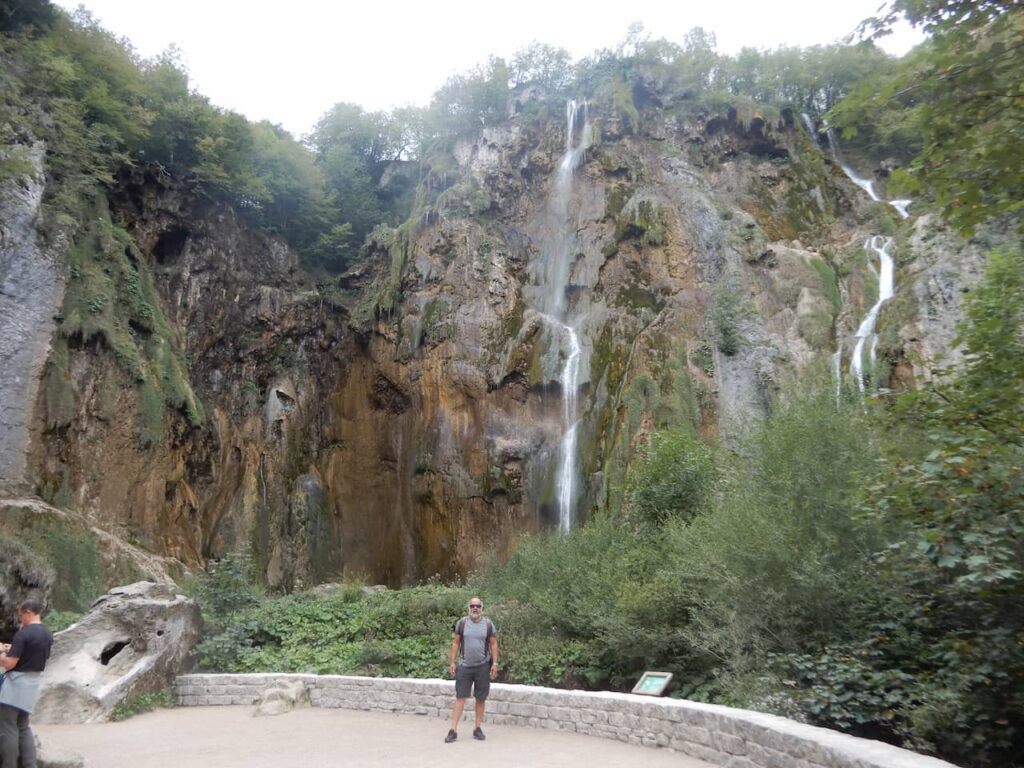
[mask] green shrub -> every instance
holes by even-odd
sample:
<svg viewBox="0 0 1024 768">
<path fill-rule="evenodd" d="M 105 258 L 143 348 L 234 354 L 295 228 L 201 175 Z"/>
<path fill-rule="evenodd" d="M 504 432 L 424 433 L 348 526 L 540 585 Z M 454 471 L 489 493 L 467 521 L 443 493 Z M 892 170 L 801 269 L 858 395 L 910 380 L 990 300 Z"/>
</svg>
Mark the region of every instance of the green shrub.
<svg viewBox="0 0 1024 768">
<path fill-rule="evenodd" d="M 689 429 L 682 428 L 655 434 L 647 454 L 630 472 L 628 481 L 629 491 L 628 513 L 635 519 L 644 524 L 660 525 L 671 519 L 690 520 L 710 509 L 718 476 L 718 468 L 713 450 Z"/>
<path fill-rule="evenodd" d="M 196 598 L 207 621 L 221 621 L 259 604 L 262 593 L 255 583 L 254 566 L 251 556 L 239 553 L 230 553 L 219 561 L 209 563 L 206 577 L 197 580 L 194 586 Z"/>
<path fill-rule="evenodd" d="M 54 633 L 62 631 L 75 623 L 82 618 L 83 614 L 77 611 L 70 611 L 52 610 L 45 615 L 45 625 Z"/>
<path fill-rule="evenodd" d="M 118 703 L 111 709 L 110 716 L 111 721 L 119 721 L 160 708 L 170 708 L 174 706 L 173 696 L 169 688 L 153 693 L 146 693 L 130 698 Z"/>
<path fill-rule="evenodd" d="M 204 638 L 197 648 L 200 669 L 224 672 L 260 672 L 281 671 L 411 677 L 436 677 L 446 669 L 453 622 L 463 614 L 470 595 L 466 588 L 428 586 L 363 595 L 355 585 L 322 598 L 310 594 L 248 600 L 242 590 L 243 605 L 229 612 L 221 611 L 222 618 L 212 634 Z"/>
<path fill-rule="evenodd" d="M 678 586 L 662 576 L 660 568 L 665 556 L 663 537 L 642 538 L 616 520 L 602 516 L 562 536 L 543 536 L 523 542 L 506 564 L 494 566 L 484 577 L 484 592 L 498 596 L 500 611 L 496 614 L 504 648 L 502 666 L 509 680 L 595 687 L 629 688 L 652 664 L 693 677 L 695 661 L 683 633 L 688 607 L 680 601 Z"/>
<path fill-rule="evenodd" d="M 670 555 L 681 589 L 688 590 L 695 606 L 688 631 L 695 645 L 724 660 L 723 670 L 738 672 L 762 663 L 767 652 L 795 651 L 838 632 L 861 594 L 858 586 L 871 545 L 870 537 L 853 523 L 854 494 L 872 461 L 872 450 L 863 437 L 869 431 L 860 403 L 854 400 L 837 405 L 833 388 L 827 384 L 782 403 L 772 418 L 753 430 L 740 449 L 742 458 L 728 470 L 720 504 L 688 525 L 669 525 Z"/>
</svg>

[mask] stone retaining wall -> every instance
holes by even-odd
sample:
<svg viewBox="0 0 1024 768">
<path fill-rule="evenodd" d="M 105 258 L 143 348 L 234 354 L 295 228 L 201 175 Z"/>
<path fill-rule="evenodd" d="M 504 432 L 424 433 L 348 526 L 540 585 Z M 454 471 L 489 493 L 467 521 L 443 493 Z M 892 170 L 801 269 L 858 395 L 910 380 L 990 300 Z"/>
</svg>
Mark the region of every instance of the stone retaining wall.
<svg viewBox="0 0 1024 768">
<path fill-rule="evenodd" d="M 951 764 L 882 743 L 798 723 L 776 716 L 708 704 L 619 693 L 572 691 L 493 683 L 487 709 L 487 720 L 492 723 L 554 729 L 613 739 L 644 746 L 670 748 L 727 768 L 954 768 Z M 197 674 L 178 677 L 173 689 L 179 706 L 218 705 L 251 705 L 259 703 L 265 690 L 285 681 L 300 680 L 307 686 L 313 707 L 370 710 L 449 717 L 455 689 L 451 681 L 433 680 L 278 674 Z"/>
</svg>

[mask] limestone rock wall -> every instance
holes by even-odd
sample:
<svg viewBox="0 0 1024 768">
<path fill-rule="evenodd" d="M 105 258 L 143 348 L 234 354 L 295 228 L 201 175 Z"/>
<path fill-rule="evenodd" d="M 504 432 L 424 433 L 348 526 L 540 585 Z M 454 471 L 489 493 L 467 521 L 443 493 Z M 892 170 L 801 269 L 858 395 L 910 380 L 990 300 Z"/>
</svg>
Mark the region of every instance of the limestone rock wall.
<svg viewBox="0 0 1024 768">
<path fill-rule="evenodd" d="M 63 242 L 43 243 L 37 228 L 45 186 L 44 162 L 45 146 L 40 145 L 0 147 L 0 154 L 6 158 L 16 157 L 24 162 L 30 170 L 0 183 L 0 372 L 0 470 L 0 493 L 19 493 L 32 487 L 32 479 L 26 472 L 30 429 L 41 370 L 47 359 L 50 338 L 55 326 L 53 316 L 60 304 L 65 280 L 62 266 Z"/>
<path fill-rule="evenodd" d="M 197 567 L 232 550 L 254 552 L 260 575 L 272 589 L 286 591 L 347 577 L 397 585 L 466 574 L 489 552 L 509 553 L 523 534 L 556 524 L 555 470 L 563 425 L 559 362 L 538 309 L 546 247 L 552 235 L 548 198 L 566 140 L 562 120 L 518 117 L 457 145 L 444 172 L 424 167 L 420 209 L 403 231 L 403 247 L 373 242 L 364 269 L 319 289 L 284 243 L 250 229 L 238 214 L 151 168 L 124 175 L 109 198 L 109 215 L 132 238 L 132 261 L 151 278 L 171 345 L 204 412 L 204 420 L 178 406 L 164 409 L 160 439 L 140 440 L 140 424 L 153 421 L 141 386 L 116 365 L 117 352 L 95 341 L 69 339 L 60 373 L 71 400 L 37 395 L 30 425 L 34 438 L 25 475 L 36 491 L 146 549 Z M 583 157 L 569 200 L 572 248 L 565 302 L 580 339 L 579 512 L 615 505 L 635 450 L 656 429 L 688 423 L 727 442 L 771 408 L 782 389 L 814 368 L 825 370 L 836 346 L 857 328 L 874 280 L 861 247 L 882 217 L 790 118 L 741 120 L 735 113 L 652 112 L 638 129 L 608 105 L 591 109 L 594 141 Z M 36 295 L 39 312 L 57 298 L 55 277 Z M 29 214 L 15 251 L 31 259 Z M 890 326 L 913 327 L 918 298 Z M 40 350 L 53 325 L 31 324 Z M 40 358 L 23 369 L 34 386 Z M 23 446 L 25 428 L 5 444 Z M 922 237 L 909 247 L 936 248 Z"/>
</svg>

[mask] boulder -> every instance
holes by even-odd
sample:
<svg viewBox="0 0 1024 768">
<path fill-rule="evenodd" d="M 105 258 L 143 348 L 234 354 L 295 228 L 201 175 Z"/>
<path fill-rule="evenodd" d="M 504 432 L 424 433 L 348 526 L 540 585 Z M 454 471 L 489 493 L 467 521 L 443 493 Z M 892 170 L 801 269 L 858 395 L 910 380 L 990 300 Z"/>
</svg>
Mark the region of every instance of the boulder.
<svg viewBox="0 0 1024 768">
<path fill-rule="evenodd" d="M 253 716 L 263 716 L 283 714 L 298 708 L 310 706 L 310 698 L 309 691 L 305 683 L 300 680 L 284 680 L 264 690 Z"/>
<path fill-rule="evenodd" d="M 169 585 L 139 582 L 114 589 L 96 601 L 88 613 L 78 622 L 55 636 L 54 647 L 45 673 L 43 689 L 32 720 L 42 723 L 82 723 L 106 721 L 113 707 L 123 701 L 167 688 L 184 667 L 200 635 L 201 615 L 195 601 L 178 594 Z"/>
</svg>

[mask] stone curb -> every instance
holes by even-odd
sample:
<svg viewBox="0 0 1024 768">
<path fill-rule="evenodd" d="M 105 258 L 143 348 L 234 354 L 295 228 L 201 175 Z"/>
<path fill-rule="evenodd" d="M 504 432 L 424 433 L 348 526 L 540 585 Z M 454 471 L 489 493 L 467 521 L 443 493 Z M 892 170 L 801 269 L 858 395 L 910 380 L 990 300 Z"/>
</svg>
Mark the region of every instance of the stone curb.
<svg viewBox="0 0 1024 768">
<path fill-rule="evenodd" d="M 685 700 L 653 698 L 625 693 L 575 691 L 495 683 L 491 687 L 487 718 L 492 723 L 561 730 L 646 746 L 669 748 L 726 768 L 956 768 L 952 764 L 882 743 L 792 721 L 778 716 Z M 173 689 L 178 706 L 257 705 L 266 689 L 287 680 L 305 682 L 313 707 L 406 713 L 446 718 L 450 714 L 454 693 L 453 682 L 437 679 L 413 679 L 301 674 L 194 674 L 177 677 Z"/>
</svg>

